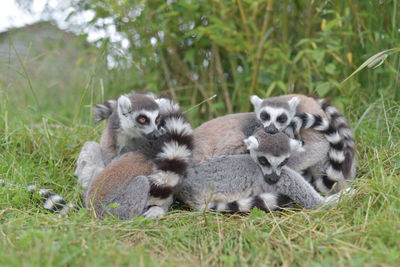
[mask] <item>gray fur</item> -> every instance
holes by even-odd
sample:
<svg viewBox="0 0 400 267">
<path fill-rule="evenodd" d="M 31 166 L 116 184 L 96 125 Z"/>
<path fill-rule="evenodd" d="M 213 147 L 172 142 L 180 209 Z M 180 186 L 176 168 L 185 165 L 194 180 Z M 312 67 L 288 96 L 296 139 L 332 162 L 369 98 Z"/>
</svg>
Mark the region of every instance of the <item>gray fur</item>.
<svg viewBox="0 0 400 267">
<path fill-rule="evenodd" d="M 262 172 L 249 155 L 244 154 L 242 155 L 231 155 L 215 157 L 211 159 L 204 160 L 201 164 L 195 165 L 188 169 L 187 175 L 182 179 L 178 190 L 177 197 L 195 209 L 198 210 L 204 209 L 208 203 L 215 202 L 230 202 L 267 192 L 271 192 L 280 193 L 286 195 L 297 203 L 307 208 L 312 208 L 322 204 L 324 200 L 304 178 L 294 171 L 286 167 L 282 168 L 281 178 L 275 185 L 269 185 L 264 181 Z"/>
<path fill-rule="evenodd" d="M 113 215 L 121 219 L 130 219 L 139 216 L 144 212 L 147 205 L 149 195 L 150 185 L 147 176 L 136 176 L 131 179 L 127 184 L 115 191 L 107 197 L 108 198 L 102 202 L 103 209 L 97 209 L 95 210 L 100 213 L 95 215 L 102 218 L 108 215 Z M 112 204 L 116 204 L 116 207 L 112 207 Z"/>
<path fill-rule="evenodd" d="M 78 157 L 76 170 L 74 174 L 78 177 L 78 183 L 82 187 L 84 195 L 94 177 L 96 177 L 105 167 L 105 163 L 103 157 L 103 152 L 99 144 L 99 143 L 91 141 L 92 142 L 85 142 L 80 153 Z"/>
<path fill-rule="evenodd" d="M 272 135 L 267 133 L 261 129 L 257 131 L 254 135 L 257 139 L 259 144 L 258 149 L 259 150 L 266 152 L 274 156 L 278 156 L 284 154 L 290 153 L 290 139 L 284 134 L 280 133 Z"/>
</svg>

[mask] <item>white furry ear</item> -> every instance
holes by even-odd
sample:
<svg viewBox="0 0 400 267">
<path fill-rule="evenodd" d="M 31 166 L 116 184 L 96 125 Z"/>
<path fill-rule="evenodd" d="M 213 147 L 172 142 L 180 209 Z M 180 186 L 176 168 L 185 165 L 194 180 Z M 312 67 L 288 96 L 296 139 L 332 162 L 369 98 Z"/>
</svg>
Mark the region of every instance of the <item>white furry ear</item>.
<svg viewBox="0 0 400 267">
<path fill-rule="evenodd" d="M 300 101 L 301 100 L 297 97 L 292 97 L 294 98 L 291 98 L 288 102 L 290 109 L 292 113 L 296 113 L 296 109 Z"/>
<path fill-rule="evenodd" d="M 250 101 L 253 105 L 255 110 L 256 113 L 258 109 L 259 109 L 262 102 L 262 99 L 255 95 L 253 95 L 250 97 Z"/>
<path fill-rule="evenodd" d="M 248 150 L 251 150 L 258 149 L 259 145 L 259 143 L 257 139 L 253 136 L 252 136 L 248 137 L 248 138 L 244 140 L 244 144 L 245 143 Z"/>
<path fill-rule="evenodd" d="M 124 114 L 129 113 L 132 109 L 132 105 L 130 99 L 125 95 L 121 95 L 118 99 L 118 108 L 122 114 Z"/>
<path fill-rule="evenodd" d="M 303 147 L 303 142 L 298 140 L 292 139 L 290 139 L 290 151 L 293 152 L 303 152 L 305 151 Z"/>
</svg>

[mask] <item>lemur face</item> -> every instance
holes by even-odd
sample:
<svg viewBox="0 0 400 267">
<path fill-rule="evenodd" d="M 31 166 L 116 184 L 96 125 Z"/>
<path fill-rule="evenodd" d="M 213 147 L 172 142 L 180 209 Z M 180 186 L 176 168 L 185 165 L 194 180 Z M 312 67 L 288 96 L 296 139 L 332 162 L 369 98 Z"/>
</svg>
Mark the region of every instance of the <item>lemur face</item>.
<svg viewBox="0 0 400 267">
<path fill-rule="evenodd" d="M 134 101 L 125 95 L 123 95 L 118 98 L 117 104 L 118 113 L 121 127 L 125 133 L 129 136 L 133 138 L 143 137 L 149 139 L 156 139 L 162 135 L 164 130 L 162 126 L 160 115 L 160 111 L 158 106 L 154 99 L 145 95 L 136 96 L 136 98 L 141 98 Z"/>
<path fill-rule="evenodd" d="M 282 169 L 287 163 L 291 154 L 294 152 L 302 150 L 302 142 L 288 137 L 288 136 L 283 133 L 270 134 L 265 132 L 262 128 L 252 136 L 244 140 L 252 158 L 255 161 L 262 171 L 265 181 L 269 184 L 274 184 L 279 181 Z"/>
<path fill-rule="evenodd" d="M 281 108 L 276 108 L 267 106 L 262 108 L 261 109 L 260 111 L 257 115 L 257 117 L 263 125 L 265 129 L 265 131 L 269 133 L 274 134 L 278 132 L 282 132 L 290 123 L 293 117 L 288 111 L 288 110 Z"/>
<path fill-rule="evenodd" d="M 296 109 L 299 102 L 299 98 L 295 97 L 287 101 L 280 99 L 272 98 L 263 100 L 258 97 L 253 95 L 250 100 L 254 106 L 256 115 L 258 119 L 263 125 L 266 132 L 273 134 L 281 132 L 288 127 L 296 113 Z"/>
</svg>

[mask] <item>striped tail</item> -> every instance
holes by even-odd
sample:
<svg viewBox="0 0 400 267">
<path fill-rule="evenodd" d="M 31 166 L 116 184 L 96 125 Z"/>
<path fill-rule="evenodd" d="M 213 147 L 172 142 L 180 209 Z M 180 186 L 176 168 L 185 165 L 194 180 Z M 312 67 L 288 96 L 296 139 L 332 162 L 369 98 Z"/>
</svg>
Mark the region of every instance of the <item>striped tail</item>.
<svg viewBox="0 0 400 267">
<path fill-rule="evenodd" d="M 343 170 L 347 160 L 345 156 L 346 151 L 345 138 L 340 133 L 335 124 L 328 122 L 319 115 L 315 115 L 307 113 L 296 114 L 290 125 L 295 133 L 299 133 L 300 129 L 306 129 L 310 128 L 323 133 L 330 145 L 328 153 L 329 162 L 326 171 L 326 176 L 323 176 L 322 183 L 316 183 L 316 185 L 320 191 L 326 193 L 330 191 L 336 182 L 345 183 L 346 179 Z"/>
<path fill-rule="evenodd" d="M 160 152 L 155 156 L 153 171 L 149 177 L 150 185 L 150 195 L 148 203 L 148 209 L 143 215 L 147 217 L 158 217 L 163 215 L 167 212 L 169 207 L 172 202 L 174 192 L 180 179 L 185 173 L 191 160 L 193 145 L 193 132 L 190 124 L 180 110 L 178 105 L 168 99 L 163 99 L 160 105 L 160 109 L 162 113 L 163 122 L 162 124 L 165 131 L 164 140 Z"/>
<path fill-rule="evenodd" d="M 275 192 L 266 192 L 261 194 L 254 196 L 249 197 L 226 203 L 220 202 L 212 202 L 207 205 L 209 209 L 217 211 L 224 211 L 232 213 L 240 213 L 249 212 L 255 207 L 267 213 L 271 211 L 276 210 L 282 208 L 286 205 L 292 201 L 285 195 L 280 194 Z"/>
<path fill-rule="evenodd" d="M 38 194 L 42 197 L 43 203 L 43 208 L 48 211 L 55 214 L 65 215 L 71 211 L 76 211 L 76 207 L 72 204 L 67 202 L 60 196 L 48 189 L 38 189 L 36 185 L 34 185 L 28 184 L 27 189 L 27 190 L 33 194 L 37 193 Z M 6 182 L 4 180 L 0 180 L 0 183 L 2 187 L 4 187 L 8 186 L 14 188 L 22 188 L 22 186 L 21 185 L 17 185 Z"/>
<path fill-rule="evenodd" d="M 321 105 L 321 107 L 325 112 L 334 128 L 339 132 L 339 134 L 343 139 L 344 150 L 344 155 L 345 159 L 342 167 L 342 171 L 346 179 L 353 179 L 352 175 L 352 166 L 354 161 L 355 153 L 355 141 L 353 137 L 353 134 L 347 121 L 345 117 L 339 112 L 337 108 L 330 104 L 328 100 L 324 99 L 317 99 L 317 103 Z"/>
</svg>

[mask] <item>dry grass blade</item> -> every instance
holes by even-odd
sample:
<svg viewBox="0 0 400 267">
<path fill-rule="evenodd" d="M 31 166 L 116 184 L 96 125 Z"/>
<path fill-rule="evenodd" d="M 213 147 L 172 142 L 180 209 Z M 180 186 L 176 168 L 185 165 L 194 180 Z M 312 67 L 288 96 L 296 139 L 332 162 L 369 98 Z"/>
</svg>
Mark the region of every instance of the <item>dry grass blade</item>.
<svg viewBox="0 0 400 267">
<path fill-rule="evenodd" d="M 378 53 L 372 56 L 368 59 L 362 64 L 351 74 L 345 79 L 341 82 L 342 84 L 348 80 L 356 74 L 366 67 L 372 68 L 376 68 L 383 64 L 387 57 L 391 54 L 400 51 L 400 48 L 394 48 L 386 50 L 385 50 Z"/>
</svg>

